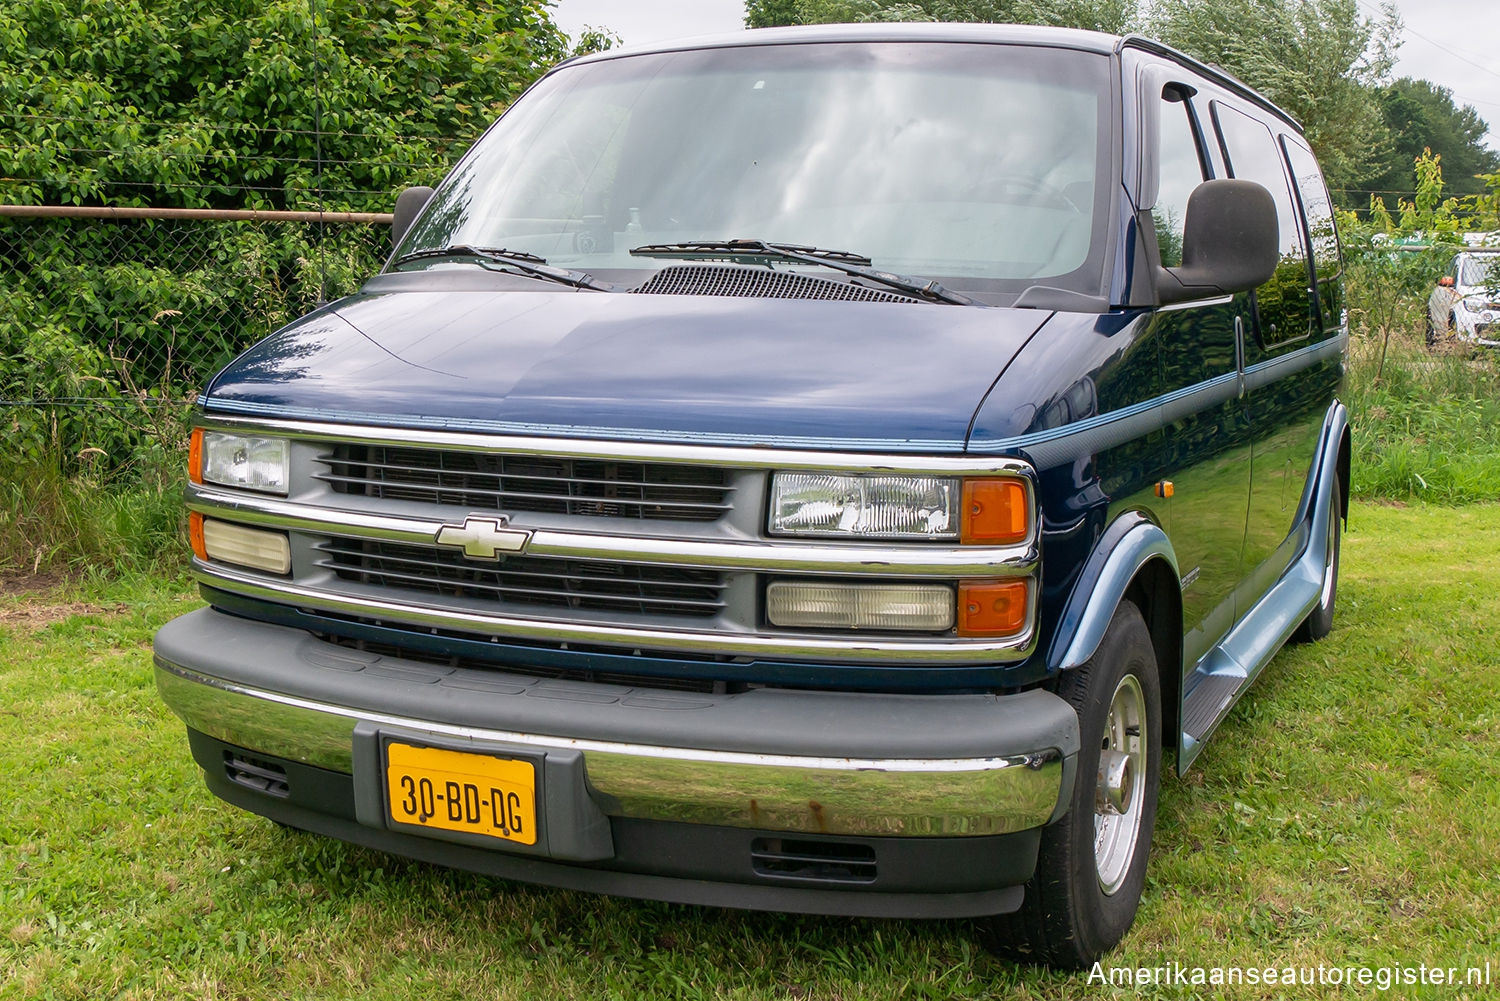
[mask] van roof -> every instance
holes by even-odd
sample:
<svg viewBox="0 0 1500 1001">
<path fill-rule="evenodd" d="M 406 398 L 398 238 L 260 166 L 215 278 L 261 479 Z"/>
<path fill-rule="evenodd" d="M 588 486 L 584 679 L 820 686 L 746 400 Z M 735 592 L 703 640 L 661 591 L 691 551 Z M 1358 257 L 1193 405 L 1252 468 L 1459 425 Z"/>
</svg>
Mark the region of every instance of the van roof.
<svg viewBox="0 0 1500 1001">
<path fill-rule="evenodd" d="M 857 24 L 833 24 L 754 29 L 669 40 L 653 44 L 627 45 L 582 57 L 578 61 L 591 61 L 649 53 L 738 46 L 847 41 L 929 41 L 1015 43 L 1079 49 L 1106 54 L 1113 52 L 1122 41 L 1119 36 L 1086 30 L 1025 25 L 937 22 L 881 22 Z"/>
</svg>

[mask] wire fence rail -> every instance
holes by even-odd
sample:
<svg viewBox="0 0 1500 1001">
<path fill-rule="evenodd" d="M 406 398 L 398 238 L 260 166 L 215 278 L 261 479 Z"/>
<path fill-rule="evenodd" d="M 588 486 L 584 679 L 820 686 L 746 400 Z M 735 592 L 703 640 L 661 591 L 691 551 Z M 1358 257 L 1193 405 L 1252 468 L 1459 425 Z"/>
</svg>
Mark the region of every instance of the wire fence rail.
<svg viewBox="0 0 1500 1001">
<path fill-rule="evenodd" d="M 252 343 L 319 303 L 350 291 L 379 268 L 388 247 L 390 215 L 370 212 L 293 211 L 0 205 L 0 402 L 35 406 L 86 403 L 150 404 L 190 398 L 218 368 Z"/>
</svg>

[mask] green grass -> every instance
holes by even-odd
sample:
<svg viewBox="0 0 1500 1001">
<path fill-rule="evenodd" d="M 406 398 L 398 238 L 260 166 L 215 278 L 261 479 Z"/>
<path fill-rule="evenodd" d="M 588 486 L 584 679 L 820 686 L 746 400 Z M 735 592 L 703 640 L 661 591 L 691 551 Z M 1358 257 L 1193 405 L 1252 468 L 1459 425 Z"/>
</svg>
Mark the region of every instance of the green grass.
<svg viewBox="0 0 1500 1001">
<path fill-rule="evenodd" d="M 622 900 L 523 886 L 417 864 L 274 826 L 217 802 L 203 789 L 178 723 L 159 702 L 150 681 L 149 638 L 155 625 L 196 603 L 184 585 L 137 582 L 0 600 L 0 997 L 435 998 L 1070 998 L 1126 996 L 1078 977 L 1012 965 L 984 954 L 968 922 L 884 922 L 730 912 Z M 1356 506 L 1346 544 L 1337 628 L 1322 644 L 1285 650 L 1231 716 L 1185 781 L 1166 780 L 1152 868 L 1136 928 L 1109 964 L 1141 967 L 1165 964 L 1500 965 L 1500 665 L 1492 626 L 1500 616 L 1500 507 Z M 1371 991 L 1281 987 L 1230 991 L 1232 997 L 1363 997 Z M 1394 991 L 1386 996 L 1464 997 L 1443 987 Z M 1161 996 L 1213 996 L 1177 987 Z"/>
<path fill-rule="evenodd" d="M 1381 371 L 1379 339 L 1366 335 L 1352 339 L 1346 397 L 1351 416 L 1353 447 L 1353 495 L 1367 498 L 1416 499 L 1453 504 L 1500 499 L 1500 369 L 1495 352 L 1449 348 L 1431 352 L 1420 342 L 1420 334 L 1394 333 Z"/>
</svg>

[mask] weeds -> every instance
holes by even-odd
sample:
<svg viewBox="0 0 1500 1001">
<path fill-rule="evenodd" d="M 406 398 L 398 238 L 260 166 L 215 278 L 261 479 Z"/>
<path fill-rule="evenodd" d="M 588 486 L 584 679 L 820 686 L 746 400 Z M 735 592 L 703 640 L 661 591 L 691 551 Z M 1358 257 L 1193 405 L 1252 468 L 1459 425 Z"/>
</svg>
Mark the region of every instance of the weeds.
<svg viewBox="0 0 1500 1001">
<path fill-rule="evenodd" d="M 1346 395 L 1353 432 L 1352 492 L 1355 496 L 1405 501 L 1417 499 L 1448 504 L 1500 499 L 1500 364 L 1488 353 L 1473 354 L 1457 347 L 1429 352 L 1411 330 L 1395 333 L 1385 359 L 1383 376 L 1376 378 L 1383 343 L 1372 336 L 1356 336 L 1351 344 Z"/>
<path fill-rule="evenodd" d="M 6 432 L 6 447 L 0 453 L 0 573 L 64 573 L 73 577 L 179 571 L 185 564 L 181 530 L 182 447 L 186 426 L 180 410 L 158 407 L 147 421 L 134 408 L 135 426 L 119 427 L 124 418 L 109 412 L 81 427 L 59 421 L 56 414 L 33 408 L 0 409 Z"/>
</svg>

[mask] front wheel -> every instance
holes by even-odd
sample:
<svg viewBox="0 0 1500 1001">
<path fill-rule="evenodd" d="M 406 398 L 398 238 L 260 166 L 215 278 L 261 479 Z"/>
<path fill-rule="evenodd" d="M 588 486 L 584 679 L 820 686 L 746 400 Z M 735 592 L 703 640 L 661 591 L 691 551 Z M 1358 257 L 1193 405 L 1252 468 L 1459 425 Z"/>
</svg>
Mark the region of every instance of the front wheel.
<svg viewBox="0 0 1500 1001">
<path fill-rule="evenodd" d="M 1126 600 L 1119 605 L 1097 652 L 1087 663 L 1063 676 L 1058 692 L 1078 713 L 1081 741 L 1071 802 L 1066 815 L 1043 831 L 1036 873 L 1027 886 L 1020 911 L 994 919 L 991 947 L 1005 956 L 1066 968 L 1085 969 L 1121 941 L 1132 925 L 1142 892 L 1157 808 L 1161 759 L 1160 687 L 1156 657 L 1144 619 L 1134 604 Z"/>
</svg>

